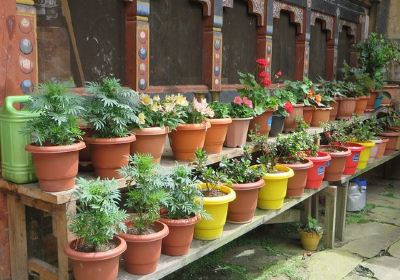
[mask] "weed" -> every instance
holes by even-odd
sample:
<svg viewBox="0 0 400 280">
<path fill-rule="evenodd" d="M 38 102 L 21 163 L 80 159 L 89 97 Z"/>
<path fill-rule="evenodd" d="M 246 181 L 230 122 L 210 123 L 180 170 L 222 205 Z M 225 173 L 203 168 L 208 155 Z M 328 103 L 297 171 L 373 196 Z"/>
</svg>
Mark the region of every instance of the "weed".
<svg viewBox="0 0 400 280">
<path fill-rule="evenodd" d="M 387 190 L 383 193 L 382 194 L 383 196 L 391 198 L 395 198 L 396 196 L 397 195 L 393 192 L 395 191 Z"/>
<path fill-rule="evenodd" d="M 358 223 L 356 224 L 366 223 L 370 221 L 369 217 L 368 219 L 368 214 L 371 210 L 375 208 L 377 206 L 374 204 L 366 204 L 366 205 L 361 211 L 354 213 L 347 213 L 346 222 L 346 223 L 351 224 Z"/>
<path fill-rule="evenodd" d="M 262 274 L 258 277 L 254 279 L 257 280 L 265 280 L 273 278 L 271 277 L 276 277 L 280 275 L 284 275 L 291 279 L 292 280 L 302 280 L 306 279 L 305 276 L 301 275 L 298 270 L 302 267 L 302 256 L 293 256 L 284 261 L 280 261 L 272 265 L 273 266 L 266 267 Z"/>
</svg>

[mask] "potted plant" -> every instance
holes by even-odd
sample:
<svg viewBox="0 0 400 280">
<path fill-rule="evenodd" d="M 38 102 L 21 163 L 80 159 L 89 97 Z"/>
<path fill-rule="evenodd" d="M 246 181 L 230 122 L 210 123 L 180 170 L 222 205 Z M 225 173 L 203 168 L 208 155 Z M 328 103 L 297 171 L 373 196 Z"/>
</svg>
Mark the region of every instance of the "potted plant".
<svg viewBox="0 0 400 280">
<path fill-rule="evenodd" d="M 371 115 L 368 119 L 364 120 L 364 123 L 370 127 L 372 137 L 371 141 L 372 141 L 376 144 L 371 149 L 369 158 L 368 163 L 372 163 L 374 160 L 379 159 L 383 156 L 386 148 L 386 146 L 389 141 L 389 139 L 380 137 L 378 134 L 382 132 L 382 127 L 381 129 L 380 123 L 375 115 Z"/>
<path fill-rule="evenodd" d="M 263 170 L 263 179 L 265 183 L 259 192 L 257 204 L 258 208 L 266 210 L 270 209 L 273 210 L 280 209 L 283 205 L 284 199 L 286 196 L 289 177 L 290 178 L 294 176 L 293 170 L 286 166 L 278 164 L 278 160 L 276 146 L 274 142 L 268 142 L 268 136 L 264 135 L 258 135 L 254 133 L 250 135 L 254 148 L 260 152 L 260 156 L 258 157 L 257 161 L 261 166 Z"/>
<path fill-rule="evenodd" d="M 306 224 L 304 224 L 300 225 L 299 229 L 298 229 L 302 245 L 303 248 L 308 251 L 316 251 L 323 234 L 323 228 L 321 227 L 316 219 L 310 217 L 309 216 Z"/>
<path fill-rule="evenodd" d="M 393 153 L 397 148 L 399 140 L 400 133 L 397 127 L 400 127 L 400 114 L 394 103 L 392 105 L 384 109 L 384 111 L 380 111 L 376 114 L 382 131 L 378 135 L 385 138 L 390 139 L 387 143 L 384 155 L 389 155 Z"/>
<path fill-rule="evenodd" d="M 232 123 L 228 127 L 227 134 L 225 142 L 225 146 L 232 148 L 243 146 L 246 142 L 249 125 L 251 120 L 254 116 L 254 112 L 253 105 L 252 101 L 246 97 L 236 96 L 230 104 L 229 111 L 229 115 L 232 119 Z"/>
<path fill-rule="evenodd" d="M 192 179 L 192 173 L 189 167 L 182 165 L 176 165 L 169 173 L 169 180 L 167 180 L 166 189 L 168 193 L 168 198 L 165 202 L 164 207 L 165 213 L 161 216 L 160 221 L 167 225 L 169 229 L 169 234 L 162 240 L 162 253 L 171 256 L 179 256 L 187 254 L 193 239 L 194 229 L 195 225 L 200 221 L 200 218 L 208 218 L 207 214 L 203 209 L 202 198 L 203 200 L 203 195 L 198 186 L 198 182 Z"/>
<path fill-rule="evenodd" d="M 232 223 L 245 223 L 250 222 L 253 218 L 257 205 L 259 189 L 264 186 L 264 180 L 262 179 L 263 171 L 261 166 L 251 167 L 252 163 L 252 156 L 247 145 L 244 148 L 244 155 L 240 159 L 236 158 L 231 159 L 223 158 L 219 165 L 219 169 L 232 184 L 231 187 L 236 193 L 236 199 L 229 203 L 227 220 Z"/>
<path fill-rule="evenodd" d="M 329 105 L 332 109 L 331 111 L 330 109 L 329 121 L 333 121 L 336 119 L 338 112 L 339 105 L 342 98 L 345 97 L 344 92 L 343 81 L 326 81 L 322 79 L 320 79 L 317 86 L 317 90 L 320 94 L 321 95 L 326 97 L 325 99 L 331 100 L 330 101 Z"/>
<path fill-rule="evenodd" d="M 364 146 L 364 150 L 360 154 L 359 162 L 357 168 L 358 169 L 363 169 L 367 166 L 368 162 L 370 156 L 371 148 L 375 146 L 375 143 L 371 140 L 374 138 L 373 129 L 369 126 L 367 122 L 364 122 L 360 117 L 355 117 L 349 122 L 348 131 L 350 136 L 353 141 L 363 146 Z"/>
<path fill-rule="evenodd" d="M 220 172 L 213 169 L 207 166 L 207 155 L 204 150 L 198 149 L 196 152 L 196 160 L 194 164 L 196 175 L 200 182 L 199 187 L 203 195 L 203 206 L 205 211 L 212 218 L 208 219 L 203 219 L 198 223 L 195 226 L 194 238 L 202 240 L 213 240 L 218 238 L 222 235 L 224 224 L 225 226 L 228 209 L 228 204 L 233 201 L 236 197 L 235 191 L 222 183 L 227 181 L 226 176 Z"/>
<path fill-rule="evenodd" d="M 136 139 L 129 126 L 133 123 L 138 123 L 137 109 L 139 104 L 139 97 L 137 93 L 131 89 L 122 87 L 117 78 L 105 78 L 100 82 L 88 82 L 85 89 L 88 94 L 84 105 L 86 109 L 84 119 L 93 131 L 93 135 L 84 139 L 91 147 L 91 157 L 96 176 L 103 178 L 119 178 L 118 169 L 128 163 L 128 157 L 130 153 L 130 144 Z"/>
<path fill-rule="evenodd" d="M 337 118 L 340 119 L 347 119 L 347 120 L 351 118 L 355 112 L 357 101 L 357 88 L 353 83 L 349 82 L 346 82 L 342 84 L 345 97 L 341 98 L 340 104 L 338 108 Z"/>
<path fill-rule="evenodd" d="M 312 115 L 311 122 L 307 124 L 310 125 L 314 127 L 320 127 L 322 123 L 325 123 L 329 121 L 330 117 L 330 112 L 332 109 L 330 106 L 330 104 L 334 99 L 329 96 L 330 95 L 325 95 L 323 91 L 321 92 L 316 93 L 314 89 L 308 92 L 304 101 L 305 104 L 309 104 L 308 107 L 311 105 L 312 111 L 311 110 Z"/>
<path fill-rule="evenodd" d="M 270 130 L 272 113 L 276 110 L 277 102 L 275 98 L 271 94 L 270 90 L 268 90 L 272 83 L 270 76 L 266 71 L 267 63 L 266 59 L 257 59 L 257 71 L 258 73 L 257 78 L 253 75 L 249 73 L 244 74 L 239 72 L 240 83 L 245 87 L 239 91 L 241 98 L 246 97 L 252 101 L 254 108 L 255 116 L 250 123 L 250 131 L 257 129 L 259 133 L 268 135 Z M 273 76 L 279 78 L 282 73 L 278 73 Z"/>
<path fill-rule="evenodd" d="M 285 118 L 292 114 L 294 110 L 293 104 L 296 100 L 292 92 L 289 91 L 284 88 L 278 88 L 273 91 L 273 95 L 277 102 L 277 110 L 273 113 L 272 118 L 271 130 L 268 136 L 275 137 L 283 131 L 284 126 Z"/>
<path fill-rule="evenodd" d="M 161 254 L 162 239 L 168 235 L 169 231 L 168 226 L 159 221 L 161 206 L 165 204 L 168 199 L 168 195 L 165 191 L 165 183 L 167 179 L 165 175 L 161 174 L 160 168 L 154 162 L 152 156 L 148 155 L 135 155 L 129 157 L 129 161 L 128 165 L 122 167 L 119 171 L 122 176 L 126 179 L 126 185 L 128 189 L 125 206 L 133 213 L 127 223 L 127 232 L 119 234 L 127 243 L 127 249 L 124 254 L 125 268 L 127 272 L 134 274 L 143 275 L 151 273 L 155 271 Z"/>
<path fill-rule="evenodd" d="M 321 142 L 324 142 L 325 145 L 320 147 L 330 154 L 332 159 L 327 166 L 325 174 L 325 179 L 329 181 L 337 181 L 341 179 L 341 175 L 352 175 L 356 172 L 360 157 L 360 153 L 364 150 L 364 146 L 356 143 L 350 142 L 351 138 L 347 130 L 349 125 L 348 121 L 344 120 L 339 120 L 324 124 Z M 348 152 L 342 147 L 344 147 L 351 153 L 347 156 Z"/>
<path fill-rule="evenodd" d="M 71 189 L 75 186 L 75 178 L 78 172 L 79 151 L 86 147 L 81 140 L 82 131 L 78 127 L 77 116 L 82 113 L 84 109 L 81 105 L 82 99 L 78 96 L 68 92 L 66 87 L 61 84 L 53 82 L 48 82 L 39 85 L 39 89 L 37 93 L 30 96 L 29 100 L 25 104 L 25 109 L 38 114 L 38 116 L 28 121 L 22 133 L 32 136 L 32 143 L 26 146 L 25 150 L 31 153 L 40 188 L 44 191 L 52 192 L 65 191 Z"/>
<path fill-rule="evenodd" d="M 195 159 L 195 153 L 198 148 L 203 148 L 206 136 L 206 132 L 210 125 L 206 118 L 212 118 L 214 114 L 213 110 L 208 105 L 205 99 L 198 100 L 194 99 L 192 103 L 189 103 L 185 97 L 181 95 L 166 96 L 167 101 L 173 109 L 177 116 L 177 117 L 181 118 L 181 123 L 169 135 L 170 143 L 174 158 L 177 160 L 187 161 L 191 161 Z"/>
<path fill-rule="evenodd" d="M 204 146 L 204 150 L 209 154 L 216 154 L 221 152 L 226 138 L 228 127 L 232 122 L 232 120 L 229 115 L 229 104 L 215 101 L 210 104 L 211 111 L 213 109 L 214 115 L 208 119 L 208 120 L 211 125 L 211 127 L 207 129 L 205 141 Z"/>
<path fill-rule="evenodd" d="M 112 280 L 117 278 L 119 266 L 119 257 L 127 248 L 126 241 L 116 235 L 126 230 L 125 221 L 127 215 L 124 210 L 119 209 L 120 195 L 118 183 L 113 180 L 86 180 L 81 178 L 78 182 L 78 186 L 75 191 L 74 195 L 78 201 L 76 214 L 69 217 L 69 229 L 77 238 L 67 245 L 64 250 L 71 261 L 75 280 L 97 279 Z"/>
<path fill-rule="evenodd" d="M 138 122 L 133 124 L 136 141 L 132 142 L 130 148 L 130 154 L 151 154 L 157 164 L 160 162 L 165 146 L 166 139 L 169 131 L 175 129 L 181 121 L 179 117 L 176 116 L 172 106 L 166 100 L 161 101 L 159 96 L 154 96 L 153 98 L 146 94 L 140 94 L 140 104 L 138 110 L 140 112 L 138 115 Z"/>
</svg>

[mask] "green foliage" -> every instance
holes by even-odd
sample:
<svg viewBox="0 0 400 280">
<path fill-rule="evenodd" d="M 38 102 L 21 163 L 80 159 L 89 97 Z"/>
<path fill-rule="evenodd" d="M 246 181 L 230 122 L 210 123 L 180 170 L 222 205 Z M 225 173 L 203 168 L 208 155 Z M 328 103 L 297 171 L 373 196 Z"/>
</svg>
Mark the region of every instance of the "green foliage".
<svg viewBox="0 0 400 280">
<path fill-rule="evenodd" d="M 208 216 L 203 208 L 202 199 L 203 195 L 198 186 L 198 182 L 192 179 L 192 173 L 189 167 L 182 165 L 176 165 L 169 175 L 166 186 L 169 195 L 167 200 L 165 201 L 164 206 L 166 209 L 168 218 L 175 219 L 183 219 L 199 215 L 204 218 Z"/>
<path fill-rule="evenodd" d="M 336 121 L 331 121 L 323 124 L 322 127 L 323 127 L 322 140 L 325 143 L 332 145 L 337 143 L 339 144 L 343 144 L 350 141 L 350 136 L 347 132 L 348 126 L 348 121 L 344 120 L 338 120 Z"/>
<path fill-rule="evenodd" d="M 278 162 L 277 152 L 275 143 L 271 141 L 268 141 L 268 135 L 259 134 L 256 130 L 255 132 L 251 132 L 249 136 L 253 145 L 254 145 L 254 149 L 258 151 L 260 155 L 257 159 L 257 163 L 262 165 L 265 173 L 273 173 L 277 171 L 275 167 Z"/>
<path fill-rule="evenodd" d="M 244 89 L 240 89 L 239 92 L 241 97 L 246 97 L 250 99 L 253 103 L 254 109 L 256 115 L 260 115 L 268 109 L 272 109 L 276 108 L 277 104 L 277 100 L 271 95 L 270 91 L 258 83 L 254 75 L 248 73 L 244 74 L 239 72 L 240 80 L 239 78 L 241 84 L 244 85 Z"/>
<path fill-rule="evenodd" d="M 139 102 L 139 95 L 131 89 L 122 87 L 120 84 L 118 79 L 112 78 L 104 78 L 100 83 L 96 82 L 88 82 L 86 85 L 86 91 L 91 95 L 86 100 L 84 106 L 86 109 L 85 120 L 95 131 L 95 137 L 107 138 L 122 137 L 129 135 L 131 133 L 130 126 L 139 122 L 137 115 Z"/>
<path fill-rule="evenodd" d="M 297 102 L 296 98 L 292 92 L 284 88 L 279 88 L 275 90 L 274 89 L 273 94 L 274 97 L 277 101 L 277 106 L 278 104 L 277 111 L 273 113 L 284 117 L 288 116 L 288 113 L 284 107 L 285 103 L 288 102 L 292 103 L 293 104 Z"/>
<path fill-rule="evenodd" d="M 303 161 L 307 155 L 306 153 L 309 149 L 309 143 L 307 139 L 308 136 L 306 132 L 296 132 L 286 136 L 280 135 L 277 137 L 276 144 L 277 155 L 280 163 L 294 163 Z"/>
<path fill-rule="evenodd" d="M 252 156 L 247 146 L 243 146 L 244 154 L 241 158 L 235 158 L 231 159 L 223 158 L 219 165 L 219 169 L 232 183 L 237 184 L 251 183 L 259 181 L 262 177 L 263 171 L 260 166 L 251 167 L 252 165 Z"/>
<path fill-rule="evenodd" d="M 249 118 L 254 116 L 255 114 L 254 110 L 253 108 L 248 106 L 249 105 L 241 104 L 236 104 L 233 102 L 232 101 L 229 105 L 229 116 L 233 118 Z"/>
<path fill-rule="evenodd" d="M 385 108 L 383 108 L 379 110 L 375 113 L 377 117 L 378 124 L 381 129 L 381 130 L 386 131 L 390 129 L 392 127 L 396 127 L 400 126 L 400 115 L 399 104 L 392 102 L 393 103 L 389 106 Z"/>
<path fill-rule="evenodd" d="M 171 103 L 176 103 L 175 110 L 176 114 L 181 118 L 182 123 L 192 124 L 196 124 L 203 123 L 208 118 L 213 118 L 215 114 L 208 104 L 206 99 L 202 98 L 199 102 L 195 97 L 192 103 L 189 104 L 186 99 L 186 98 L 180 95 L 176 95 L 178 96 L 173 96 L 167 97 L 172 100 Z"/>
<path fill-rule="evenodd" d="M 348 130 L 347 131 L 350 136 L 351 139 L 354 139 L 359 142 L 363 142 L 371 140 L 375 138 L 376 136 L 374 132 L 376 128 L 372 126 L 373 122 L 369 121 L 365 121 L 358 117 L 353 117 L 350 121 L 348 126 Z"/>
<path fill-rule="evenodd" d="M 369 222 L 371 220 L 368 216 L 368 215 L 371 211 L 372 210 L 377 207 L 377 205 L 368 203 L 361 211 L 357 212 L 348 212 L 346 216 L 346 223 L 349 224 L 360 224 Z"/>
<path fill-rule="evenodd" d="M 323 100 L 330 101 L 334 101 L 334 97 L 335 98 L 345 97 L 347 91 L 345 87 L 345 83 L 342 81 L 338 81 L 334 80 L 332 81 L 328 81 L 321 79 L 319 79 L 318 83 L 316 86 L 316 91 L 322 95 L 323 96 Z"/>
<path fill-rule="evenodd" d="M 29 102 L 26 102 L 25 109 L 39 114 L 39 116 L 29 121 L 28 122 L 22 132 L 27 135 L 31 135 L 33 143 L 40 146 L 49 145 L 67 145 L 72 144 L 81 138 L 82 132 L 79 128 L 77 118 L 83 111 L 82 102 L 82 98 L 67 91 L 67 89 L 63 84 L 52 82 L 47 82 L 39 85 L 38 92 L 30 96 Z"/>
<path fill-rule="evenodd" d="M 310 233 L 315 233 L 319 235 L 320 235 L 323 233 L 323 229 L 322 227 L 317 220 L 311 217 L 308 217 L 307 223 L 299 226 L 299 230 Z"/>
<path fill-rule="evenodd" d="M 349 89 L 350 92 L 355 96 L 364 96 L 369 95 L 369 92 L 375 88 L 375 82 L 368 74 L 363 71 L 366 71 L 362 68 L 359 68 L 351 67 L 346 63 L 344 63 L 343 74 L 343 80 L 351 84 L 347 85 Z"/>
<path fill-rule="evenodd" d="M 169 199 L 167 194 L 164 189 L 167 176 L 160 172 L 160 167 L 153 162 L 152 156 L 148 155 L 135 155 L 129 157 L 129 163 L 120 169 L 120 174 L 125 178 L 128 189 L 126 205 L 134 214 L 131 219 L 133 226 L 132 231 L 136 234 L 145 234 L 159 218 L 161 205 L 165 205 Z"/>
<path fill-rule="evenodd" d="M 311 93 L 309 92 L 314 92 L 314 86 L 311 80 L 310 80 L 306 78 L 302 81 L 290 81 L 288 80 L 284 82 L 285 88 L 289 91 L 293 93 L 295 100 L 294 104 L 295 103 L 300 104 L 304 103 L 304 105 L 308 106 L 312 105 L 307 98 L 307 94 Z"/>
<path fill-rule="evenodd" d="M 215 101 L 210 104 L 210 108 L 214 111 L 214 117 L 212 117 L 216 119 L 229 118 L 230 116 L 230 108 L 229 104 L 221 102 Z"/>
<path fill-rule="evenodd" d="M 124 222 L 127 216 L 125 212 L 118 207 L 120 200 L 120 194 L 117 181 L 111 180 L 86 180 L 81 177 L 78 181 L 78 186 L 75 191 L 74 194 L 78 201 L 76 214 L 69 217 L 69 228 L 72 233 L 78 237 L 80 243 L 89 251 L 102 251 L 107 250 L 109 242 L 113 240 L 114 236 L 120 232 L 126 232 L 126 227 Z"/>
</svg>

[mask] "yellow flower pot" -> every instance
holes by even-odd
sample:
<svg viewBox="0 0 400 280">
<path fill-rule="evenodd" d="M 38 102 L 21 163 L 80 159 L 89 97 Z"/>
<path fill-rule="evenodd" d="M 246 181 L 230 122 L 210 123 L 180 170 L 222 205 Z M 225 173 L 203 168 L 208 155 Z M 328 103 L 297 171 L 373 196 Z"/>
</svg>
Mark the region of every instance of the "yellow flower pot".
<svg viewBox="0 0 400 280">
<path fill-rule="evenodd" d="M 233 201 L 236 197 L 235 191 L 227 186 L 221 186 L 216 188 L 227 194 L 225 196 L 213 197 L 203 197 L 203 205 L 204 209 L 211 217 L 211 219 L 201 219 L 199 223 L 196 224 L 194 234 L 194 239 L 205 240 L 213 240 L 218 238 L 222 235 L 224 224 L 225 226 L 227 215 L 229 202 Z M 206 189 L 206 184 L 203 183 L 199 185 L 201 189 Z"/>
<path fill-rule="evenodd" d="M 306 232 L 301 230 L 299 232 L 302 245 L 303 248 L 308 251 L 316 251 L 318 247 L 320 241 L 322 237 L 322 234 L 320 235 L 314 232 Z"/>
<path fill-rule="evenodd" d="M 370 156 L 371 148 L 375 146 L 375 143 L 372 141 L 368 141 L 364 142 L 356 142 L 356 143 L 361 145 L 365 147 L 365 148 L 360 154 L 359 162 L 357 166 L 357 169 L 361 170 L 365 168 L 366 168 Z"/>
<path fill-rule="evenodd" d="M 277 165 L 276 169 L 281 172 L 275 173 L 266 173 L 263 177 L 265 184 L 259 191 L 257 207 L 261 209 L 280 209 L 283 205 L 284 200 L 287 191 L 288 179 L 294 176 L 294 172 L 291 168 L 281 165 Z"/>
</svg>

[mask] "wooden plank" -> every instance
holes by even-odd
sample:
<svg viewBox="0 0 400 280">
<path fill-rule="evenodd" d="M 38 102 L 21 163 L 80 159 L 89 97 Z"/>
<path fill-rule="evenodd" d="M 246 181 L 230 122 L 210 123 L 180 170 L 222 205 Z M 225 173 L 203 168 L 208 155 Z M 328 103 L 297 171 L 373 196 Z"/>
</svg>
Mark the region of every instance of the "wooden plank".
<svg viewBox="0 0 400 280">
<path fill-rule="evenodd" d="M 337 204 L 336 231 L 336 237 L 341 241 L 343 241 L 344 237 L 344 233 L 346 218 L 347 198 L 348 189 L 348 185 L 349 183 L 348 182 L 344 184 L 339 186 L 338 185 L 337 194 Z"/>
<path fill-rule="evenodd" d="M 24 280 L 28 280 L 28 264 L 27 241 L 26 224 L 25 207 L 19 200 L 17 196 L 11 195 L 7 195 L 8 212 L 9 222 L 9 241 L 10 245 L 11 275 L 12 279 Z"/>
<path fill-rule="evenodd" d="M 38 275 L 41 280 L 57 280 L 58 278 L 58 269 L 55 267 L 43 261 L 36 258 L 30 258 L 28 262 L 29 268 L 29 272 L 32 272 Z"/>
<path fill-rule="evenodd" d="M 305 190 L 303 197 L 292 199 L 286 199 L 282 208 L 278 210 L 263 210 L 257 209 L 252 222 L 245 224 L 232 224 L 228 223 L 225 225 L 222 237 L 216 240 L 210 241 L 206 241 L 194 240 L 188 254 L 180 257 L 174 257 L 162 255 L 156 272 L 142 276 L 133 275 L 126 272 L 123 268 L 123 264 L 121 264 L 120 270 L 117 279 L 120 280 L 148 279 L 152 280 L 161 278 L 212 252 L 235 239 L 276 217 L 317 193 L 323 190 L 328 186 L 328 182 L 323 182 L 323 184 L 319 190 Z"/>
<path fill-rule="evenodd" d="M 308 217 L 311 217 L 312 211 L 312 204 L 311 197 L 307 199 L 303 202 L 303 210 L 301 216 L 301 222 L 304 223 L 302 224 L 307 223 Z"/>
<path fill-rule="evenodd" d="M 324 244 L 326 248 L 334 248 L 335 238 L 336 215 L 337 207 L 336 201 L 337 195 L 337 187 L 335 186 L 328 186 L 323 192 L 325 196 L 325 219 L 324 240 Z"/>
<path fill-rule="evenodd" d="M 303 212 L 299 209 L 290 209 L 288 210 L 276 217 L 266 222 L 266 224 L 277 224 L 284 223 L 299 222 L 301 218 L 301 212 Z"/>
</svg>

